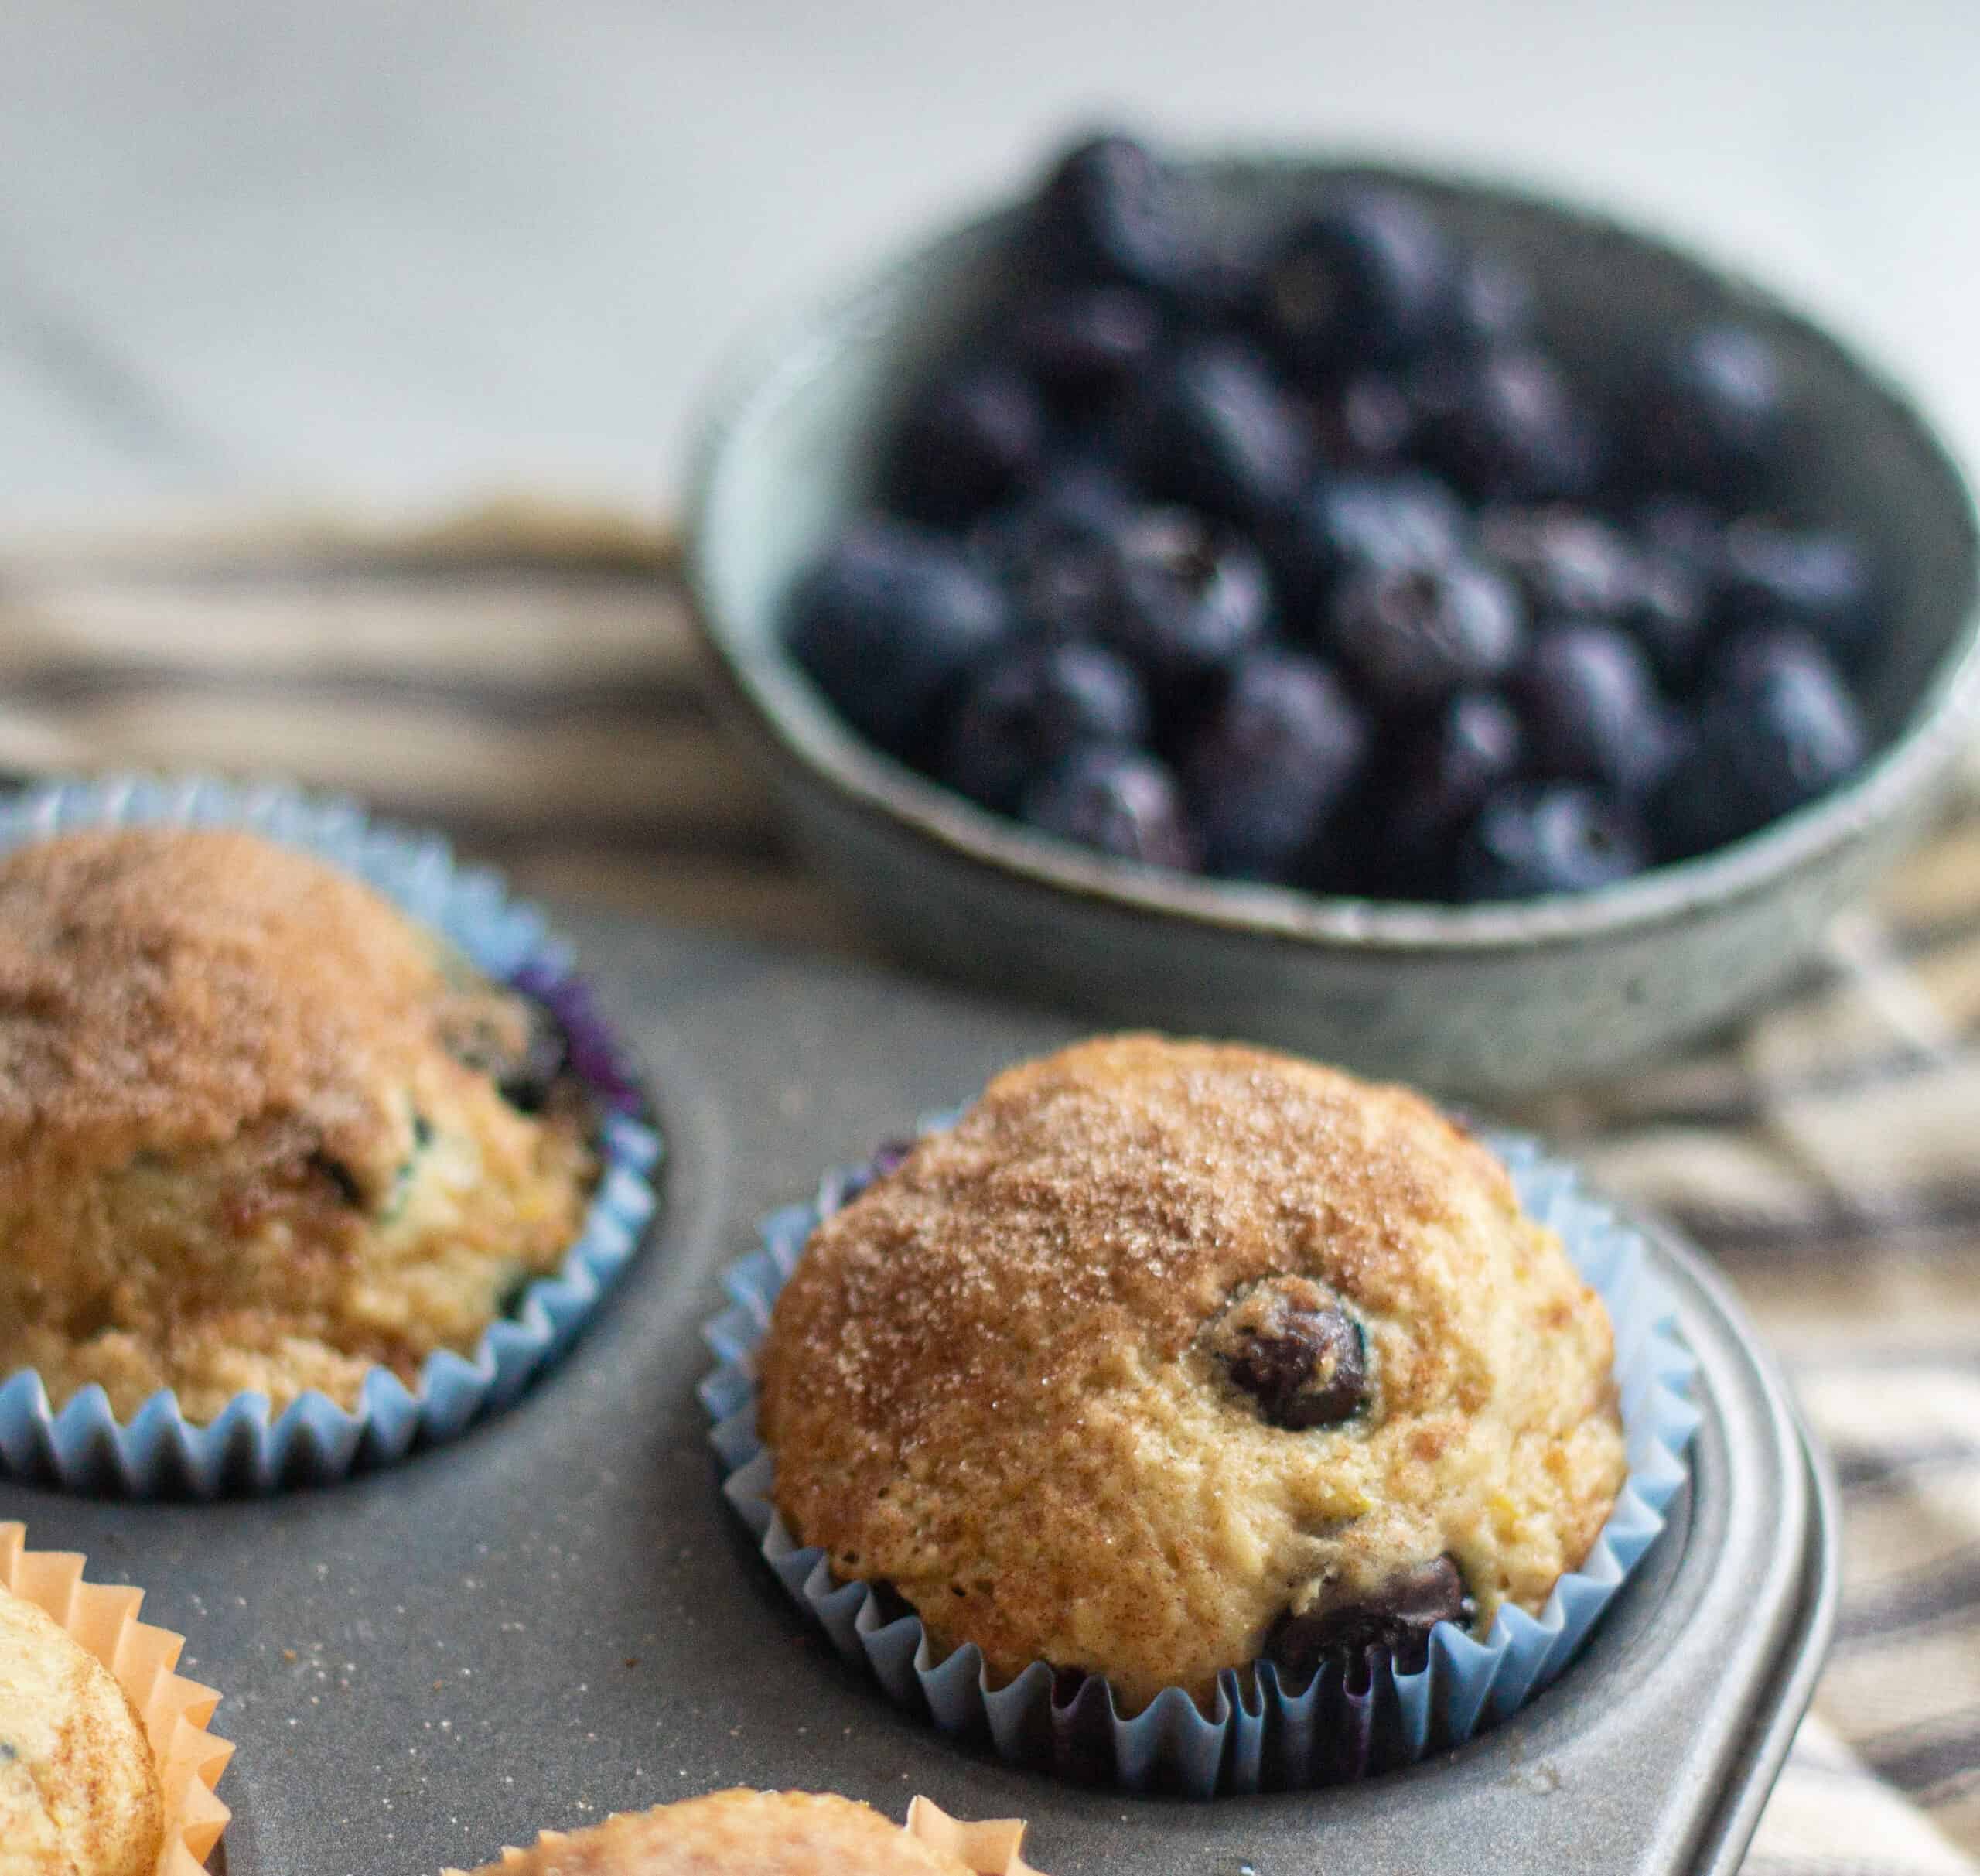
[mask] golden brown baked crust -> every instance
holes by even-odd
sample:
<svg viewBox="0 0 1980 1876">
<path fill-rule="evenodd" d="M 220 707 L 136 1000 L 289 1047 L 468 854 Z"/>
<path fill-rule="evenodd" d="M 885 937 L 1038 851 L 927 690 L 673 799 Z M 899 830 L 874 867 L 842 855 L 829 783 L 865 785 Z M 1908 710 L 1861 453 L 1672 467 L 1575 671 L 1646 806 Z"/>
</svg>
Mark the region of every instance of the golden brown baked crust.
<svg viewBox="0 0 1980 1876">
<path fill-rule="evenodd" d="M 829 1794 L 777 1793 L 736 1789 L 638 1813 L 616 1816 L 599 1826 L 545 1841 L 475 1873 L 473 1876 L 971 1876 L 965 1865 L 911 1837 L 866 1805 Z"/>
<path fill-rule="evenodd" d="M 528 1013 L 521 1000 L 488 986 L 366 887 L 319 861 L 242 832 L 155 828 L 78 832 L 20 850 L 0 863 L 0 1229 L 10 1254 L 0 1269 L 0 1374 L 36 1367 L 57 1403 L 94 1380 L 127 1415 L 159 1386 L 175 1386 L 189 1417 L 209 1419 L 240 1389 L 261 1388 L 281 1404 L 313 1386 L 351 1406 L 370 1368 L 384 1363 L 409 1381 L 435 1348 L 469 1348 L 518 1280 L 554 1268 L 576 1232 L 594 1165 L 575 1113 L 522 1114 L 501 1098 L 494 1069 L 527 1050 Z"/>
<path fill-rule="evenodd" d="M 999 1678 L 1036 1661 L 1106 1674 L 1132 1708 L 1173 1684 L 1206 1697 L 1219 1671 L 1255 1660 L 1275 1619 L 1361 1605 L 1412 1568 L 1448 1554 L 1463 1572 L 1483 1633 L 1504 1601 L 1538 1610 L 1559 1574 L 1581 1563 L 1625 1474 L 1607 1316 L 1551 1233 L 1523 1216 L 1504 1168 L 1417 1095 L 1268 1051 L 1132 1036 L 1092 1041 L 1001 1075 L 964 1118 L 818 1229 L 777 1303 L 761 1360 L 760 1430 L 777 1457 L 777 1503 L 801 1540 L 825 1547 L 842 1577 L 888 1580 L 917 1608 L 940 1646 L 975 1642 Z M 1226 1313 L 1263 1279 L 1291 1276 L 1347 1300 L 1366 1338 L 1372 1398 L 1351 1420 L 1300 1430 L 1271 1423 L 1231 1378 Z"/>
<path fill-rule="evenodd" d="M 40 1609 L 0 1587 L 0 1876 L 152 1876 L 163 1837 L 162 1803 L 156 1762 L 138 1714 L 111 1674 Z"/>
</svg>

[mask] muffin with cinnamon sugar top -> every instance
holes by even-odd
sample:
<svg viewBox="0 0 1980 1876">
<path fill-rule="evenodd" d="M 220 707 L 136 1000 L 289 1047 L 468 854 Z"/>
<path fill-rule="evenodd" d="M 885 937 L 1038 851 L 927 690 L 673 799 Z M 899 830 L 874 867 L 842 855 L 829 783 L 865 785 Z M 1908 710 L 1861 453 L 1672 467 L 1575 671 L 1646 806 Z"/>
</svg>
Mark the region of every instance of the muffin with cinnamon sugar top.
<svg viewBox="0 0 1980 1876">
<path fill-rule="evenodd" d="M 1504 1604 L 1536 1611 L 1596 1540 L 1626 1474 L 1608 1316 L 1552 1232 L 1523 1214 L 1508 1174 L 1488 1151 L 1415 1095 L 1265 1050 L 1130 1036 L 1093 1041 L 999 1075 L 973 1108 L 817 1228 L 777 1300 L 760 1358 L 760 1431 L 775 1457 L 775 1502 L 798 1541 L 824 1549 L 838 1576 L 887 1584 L 919 1612 L 938 1651 L 973 1642 L 999 1681 L 1036 1662 L 1107 1677 L 1128 1712 L 1173 1686 L 1207 1702 L 1220 1673 L 1268 1658 L 1298 1680 L 1330 1659 L 1381 1647 L 1404 1669 L 1421 1666 L 1439 1621 L 1486 1633 Z"/>
<path fill-rule="evenodd" d="M 603 1824 L 569 1835 L 551 1833 L 528 1850 L 514 1850 L 473 1876 L 838 1876 L 855 1871 L 864 1876 L 972 1876 L 966 1864 L 902 1830 L 870 1806 L 834 1795 L 763 1792 L 737 1789 L 610 1819 Z"/>
<path fill-rule="evenodd" d="M 367 887 L 318 859 L 243 832 L 137 826 L 68 832 L 0 859 L 0 1375 L 37 1370 L 56 1405 L 94 1382 L 125 1418 L 158 1389 L 173 1388 L 189 1420 L 210 1420 L 241 1390 L 261 1390 L 278 1410 L 310 1388 L 352 1407 L 369 1372 L 384 1365 L 410 1383 L 434 1350 L 469 1351 L 521 1283 L 555 1269 L 579 1231 L 596 1170 L 586 1105 L 542 1012 L 478 973 Z"/>
<path fill-rule="evenodd" d="M 0 1876 L 152 1876 L 164 1838 L 163 1802 L 157 1762 L 141 1719 L 112 1673 L 39 1607 L 0 1587 Z"/>
</svg>

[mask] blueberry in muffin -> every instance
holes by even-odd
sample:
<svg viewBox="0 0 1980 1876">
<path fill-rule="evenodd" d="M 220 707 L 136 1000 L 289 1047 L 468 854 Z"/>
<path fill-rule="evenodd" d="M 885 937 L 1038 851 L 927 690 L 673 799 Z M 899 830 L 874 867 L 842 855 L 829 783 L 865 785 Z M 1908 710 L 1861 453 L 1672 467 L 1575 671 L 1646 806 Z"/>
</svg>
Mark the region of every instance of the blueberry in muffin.
<svg viewBox="0 0 1980 1876">
<path fill-rule="evenodd" d="M 411 1385 L 435 1350 L 469 1351 L 523 1283 L 555 1269 L 579 1232 L 596 1172 L 588 1099 L 564 1062 L 561 1034 L 535 1005 L 496 985 L 361 883 L 312 857 L 234 831 L 137 828 L 70 832 L 0 860 L 0 1374 L 38 1371 L 56 1406 L 94 1382 L 125 1418 L 159 1389 L 173 1389 L 188 1419 L 208 1421 L 244 1389 L 265 1392 L 277 1410 L 309 1389 L 353 1407 L 367 1373 L 382 1365 Z"/>
<path fill-rule="evenodd" d="M 0 1587 L 0 1870 L 8 1876 L 152 1876 L 165 1835 L 163 1804 L 157 1762 L 139 1716 L 113 1675 L 58 1624 L 33 1604 Z"/>
<path fill-rule="evenodd" d="M 1323 1663 L 1384 1649 L 1400 1667 L 1421 1667 L 1440 1621 L 1487 1635 L 1502 1606 L 1537 1611 L 1597 1539 L 1626 1474 L 1608 1316 L 1551 1232 L 1522 1214 L 1508 1175 L 1489 1153 L 1415 1095 L 1263 1050 L 1130 1036 L 1091 1041 L 1002 1074 L 950 1131 L 928 1137 L 817 1229 L 777 1301 L 760 1357 L 760 1432 L 775 1459 L 775 1503 L 798 1542 L 823 1548 L 841 1578 L 886 1584 L 920 1615 L 939 1652 L 973 1642 L 999 1683 L 1036 1662 L 1105 1678 L 1129 1714 L 1172 1686 L 1207 1701 L 1220 1673 L 1268 1659 L 1300 1683 Z"/>
</svg>

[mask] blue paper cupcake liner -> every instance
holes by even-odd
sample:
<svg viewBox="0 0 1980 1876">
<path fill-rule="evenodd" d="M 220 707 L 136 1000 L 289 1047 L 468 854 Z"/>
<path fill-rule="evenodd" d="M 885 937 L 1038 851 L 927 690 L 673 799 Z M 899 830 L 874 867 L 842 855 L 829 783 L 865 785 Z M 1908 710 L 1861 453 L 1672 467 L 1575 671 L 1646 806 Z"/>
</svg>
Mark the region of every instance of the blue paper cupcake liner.
<svg viewBox="0 0 1980 1876">
<path fill-rule="evenodd" d="M 701 1384 L 729 1498 L 787 1591 L 850 1661 L 865 1665 L 893 1698 L 949 1733 L 1019 1765 L 1089 1782 L 1197 1798 L 1339 1783 L 1397 1768 L 1460 1744 L 1511 1714 L 1566 1667 L 1617 1589 L 1664 1527 L 1666 1509 L 1688 1474 L 1685 1455 L 1699 1419 L 1687 1397 L 1696 1365 L 1678 1335 L 1674 1300 L 1650 1269 L 1640 1237 L 1579 1189 L 1575 1172 L 1524 1137 L 1489 1134 L 1486 1142 L 1507 1166 L 1528 1214 L 1552 1227 L 1610 1314 L 1629 1474 L 1606 1525 L 1580 1569 L 1562 1577 L 1539 1617 L 1507 1605 L 1482 1642 L 1447 1622 L 1433 1630 L 1427 1666 L 1417 1673 L 1397 1673 L 1385 1653 L 1372 1650 L 1354 1671 L 1330 1665 L 1304 1689 L 1285 1686 L 1269 1662 L 1221 1675 L 1208 1714 L 1181 1688 L 1167 1689 L 1138 1714 L 1125 1717 L 1103 1678 L 1060 1676 L 1038 1662 L 1003 1686 L 994 1686 L 973 1644 L 938 1657 L 918 1616 L 888 1604 L 866 1583 L 837 1579 L 822 1549 L 798 1544 L 774 1508 L 774 1460 L 757 1438 L 754 1363 L 775 1300 L 814 1228 L 903 1157 L 908 1143 L 890 1143 L 867 1164 L 827 1174 L 814 1200 L 780 1209 L 763 1223 L 761 1247 L 723 1273 L 732 1306 L 703 1331 L 720 1364 Z M 951 1113 L 923 1122 L 923 1133 L 952 1125 Z"/>
<path fill-rule="evenodd" d="M 384 1368 L 368 1375 L 354 1410 L 312 1391 L 273 1416 L 265 1395 L 242 1392 L 209 1423 L 189 1422 L 168 1390 L 151 1397 L 128 1422 L 119 1422 L 100 1386 L 83 1389 L 55 1412 L 39 1375 L 24 1370 L 0 1382 L 0 1474 L 95 1495 L 204 1498 L 332 1482 L 456 1436 L 483 1415 L 508 1406 L 569 1344 L 638 1246 L 656 1201 L 652 1179 L 662 1148 L 638 1088 L 562 941 L 550 934 L 539 911 L 510 898 L 493 873 L 459 866 L 444 839 L 376 825 L 352 802 L 308 797 L 282 785 L 238 787 L 207 779 L 117 778 L 40 786 L 0 806 L 0 854 L 59 832 L 84 827 L 159 823 L 241 828 L 312 853 L 365 880 L 418 921 L 443 934 L 486 975 L 537 998 L 564 1029 L 573 1068 L 599 1109 L 600 1177 L 580 1230 L 556 1274 L 531 1282 L 512 1312 L 490 1326 L 470 1357 L 437 1351 L 411 1389 Z"/>
</svg>

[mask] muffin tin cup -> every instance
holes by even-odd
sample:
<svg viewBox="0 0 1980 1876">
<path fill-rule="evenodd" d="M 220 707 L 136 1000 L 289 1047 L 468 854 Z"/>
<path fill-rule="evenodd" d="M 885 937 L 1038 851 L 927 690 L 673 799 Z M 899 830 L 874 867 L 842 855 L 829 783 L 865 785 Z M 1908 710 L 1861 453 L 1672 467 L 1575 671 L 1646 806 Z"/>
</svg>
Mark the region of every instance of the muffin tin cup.
<svg viewBox="0 0 1980 1876">
<path fill-rule="evenodd" d="M 564 1029 L 573 1067 L 600 1109 L 600 1177 L 580 1230 L 556 1273 L 530 1282 L 514 1308 L 484 1331 L 471 1356 L 436 1351 L 411 1388 L 382 1367 L 367 1375 L 354 1410 L 310 1391 L 275 1415 L 265 1395 L 243 1392 L 209 1423 L 189 1421 L 169 1390 L 152 1396 L 128 1422 L 118 1420 L 101 1387 L 84 1388 L 56 1411 L 39 1373 L 22 1370 L 0 1382 L 0 1474 L 88 1494 L 202 1498 L 329 1484 L 456 1436 L 483 1415 L 509 1406 L 567 1348 L 638 1246 L 655 1205 L 653 1177 L 662 1149 L 639 1089 L 565 945 L 533 906 L 512 900 L 493 873 L 459 866 L 444 839 L 376 825 L 352 802 L 307 797 L 287 788 L 125 777 L 39 787 L 0 808 L 0 853 L 85 826 L 159 825 L 238 828 L 313 854 L 367 883 L 416 921 L 446 935 L 485 974 L 536 998 Z"/>
<path fill-rule="evenodd" d="M 1699 1418 L 1687 1397 L 1695 1365 L 1677 1334 L 1675 1302 L 1651 1270 L 1642 1240 L 1607 1208 L 1582 1193 L 1573 1170 L 1522 1136 L 1486 1136 L 1509 1169 L 1527 1211 L 1558 1232 L 1575 1267 L 1601 1297 L 1615 1326 L 1615 1367 L 1629 1471 L 1609 1519 L 1582 1565 L 1560 1579 L 1539 1617 L 1507 1606 L 1482 1642 L 1448 1622 L 1436 1628 L 1424 1669 L 1398 1673 L 1384 1652 L 1370 1650 L 1356 1669 L 1329 1666 L 1303 1689 L 1285 1686 L 1269 1662 L 1221 1675 L 1208 1714 L 1181 1688 L 1166 1689 L 1138 1713 L 1126 1716 L 1104 1679 L 1088 1675 L 1070 1686 L 1042 1661 L 999 1686 L 973 1644 L 939 1656 L 917 1615 L 890 1616 L 869 1584 L 837 1579 L 822 1549 L 798 1543 L 774 1507 L 774 1459 L 756 1436 L 754 1362 L 776 1299 L 815 1227 L 900 1160 L 904 1144 L 888 1145 L 866 1164 L 828 1174 L 814 1201 L 782 1208 L 763 1222 L 761 1247 L 723 1273 L 732 1306 L 703 1331 L 720 1364 L 701 1386 L 728 1498 L 787 1591 L 850 1661 L 867 1666 L 890 1696 L 947 1733 L 1014 1764 L 1087 1782 L 1197 1798 L 1341 1784 L 1396 1768 L 1462 1744 L 1513 1713 L 1566 1668 L 1613 1594 L 1664 1528 L 1666 1509 L 1688 1474 L 1685 1454 Z M 924 1133 L 951 1124 L 952 1113 L 923 1123 Z"/>
<path fill-rule="evenodd" d="M 39 1608 L 113 1675 L 140 1717 L 159 1768 L 165 1830 L 154 1876 L 200 1876 L 231 1818 L 228 1806 L 217 1796 L 217 1787 L 234 1754 L 230 1744 L 206 1730 L 221 1698 L 217 1692 L 176 1674 L 184 1638 L 138 1620 L 145 1593 L 137 1589 L 90 1584 L 84 1580 L 84 1558 L 73 1553 L 32 1552 L 26 1548 L 26 1526 L 17 1522 L 0 1522 L 0 1587 Z"/>
</svg>

